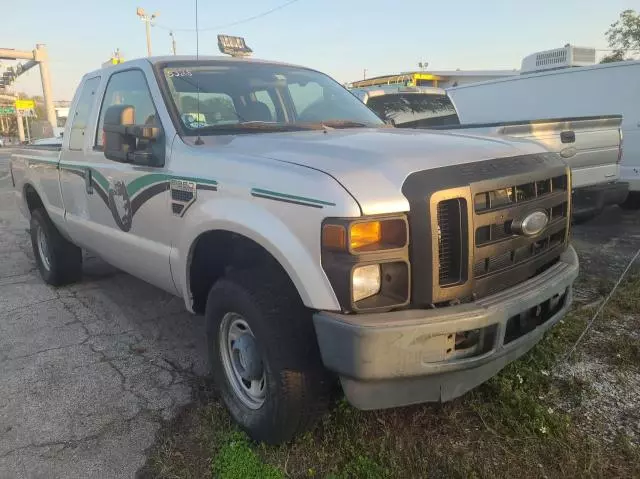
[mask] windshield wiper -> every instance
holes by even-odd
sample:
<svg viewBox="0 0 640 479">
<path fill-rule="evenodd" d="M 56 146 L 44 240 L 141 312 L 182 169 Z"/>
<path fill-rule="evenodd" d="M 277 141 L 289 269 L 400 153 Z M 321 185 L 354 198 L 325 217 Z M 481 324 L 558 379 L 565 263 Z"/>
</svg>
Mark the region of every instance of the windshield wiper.
<svg viewBox="0 0 640 479">
<path fill-rule="evenodd" d="M 190 129 L 193 133 L 204 134 L 210 133 L 215 134 L 223 134 L 243 132 L 281 132 L 302 131 L 322 129 L 321 126 L 287 123 L 268 122 L 262 121 L 248 121 L 233 124 L 209 125 L 197 128 Z"/>
<path fill-rule="evenodd" d="M 343 128 L 365 128 L 373 126 L 365 123 L 348 120 L 326 120 L 318 123 L 325 127 L 338 129 Z"/>
</svg>

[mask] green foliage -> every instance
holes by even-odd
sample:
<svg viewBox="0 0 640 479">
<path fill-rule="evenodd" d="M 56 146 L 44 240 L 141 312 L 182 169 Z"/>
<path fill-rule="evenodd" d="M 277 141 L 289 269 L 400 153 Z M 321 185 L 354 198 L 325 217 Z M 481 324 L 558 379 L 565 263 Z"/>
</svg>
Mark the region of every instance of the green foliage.
<svg viewBox="0 0 640 479">
<path fill-rule="evenodd" d="M 629 9 L 623 11 L 620 15 L 619 19 L 610 26 L 606 33 L 609 45 L 614 50 L 611 54 L 604 57 L 601 63 L 607 63 L 625 60 L 625 56 L 630 52 L 640 52 L 640 14 L 633 10 Z"/>
<path fill-rule="evenodd" d="M 264 464 L 251 447 L 246 435 L 238 432 L 234 432 L 229 434 L 226 441 L 222 446 L 214 459 L 212 466 L 212 477 L 216 479 L 281 479 L 285 476 L 280 470 L 273 466 Z"/>
</svg>

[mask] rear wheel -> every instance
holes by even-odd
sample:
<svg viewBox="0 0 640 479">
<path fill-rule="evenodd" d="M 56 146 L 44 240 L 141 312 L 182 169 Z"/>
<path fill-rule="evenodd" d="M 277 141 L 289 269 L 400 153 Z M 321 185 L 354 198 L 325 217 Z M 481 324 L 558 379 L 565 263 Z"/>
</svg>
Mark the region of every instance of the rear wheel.
<svg viewBox="0 0 640 479">
<path fill-rule="evenodd" d="M 210 291 L 206 307 L 206 313 L 210 366 L 214 380 L 222 398 L 233 418 L 254 440 L 275 444 L 285 442 L 309 428 L 325 409 L 331 385 L 321 362 L 310 311 L 304 306 L 289 279 L 277 267 L 264 270 L 234 271 L 216 283 Z"/>
<path fill-rule="evenodd" d="M 31 212 L 30 227 L 32 246 L 37 266 L 44 281 L 51 285 L 58 286 L 79 281 L 82 275 L 82 250 L 71 243 L 62 236 L 43 209 L 39 208 Z"/>
<path fill-rule="evenodd" d="M 622 208 L 628 210 L 636 210 L 640 209 L 640 192 L 629 192 L 629 193 L 625 201 L 619 205 Z"/>
</svg>

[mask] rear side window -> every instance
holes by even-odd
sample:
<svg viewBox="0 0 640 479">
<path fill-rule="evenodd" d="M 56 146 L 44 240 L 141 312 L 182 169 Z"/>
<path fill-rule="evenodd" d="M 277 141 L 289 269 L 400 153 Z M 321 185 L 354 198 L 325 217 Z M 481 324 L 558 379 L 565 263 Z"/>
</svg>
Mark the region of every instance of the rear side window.
<svg viewBox="0 0 640 479">
<path fill-rule="evenodd" d="M 366 104 L 383 120 L 393 120 L 396 126 L 408 128 L 427 128 L 448 125 L 459 125 L 459 119 L 455 109 L 448 96 L 422 93 L 399 93 L 371 97 Z"/>
<path fill-rule="evenodd" d="M 80 94 L 72 120 L 69 138 L 69 150 L 82 150 L 84 145 L 84 136 L 90 114 L 93 108 L 96 90 L 99 87 L 100 77 L 94 77 L 85 81 L 81 88 Z"/>
<path fill-rule="evenodd" d="M 105 93 L 101 108 L 96 139 L 96 148 L 101 149 L 103 145 L 103 130 L 104 118 L 107 110 L 110 106 L 117 105 L 129 105 L 135 107 L 135 116 L 134 123 L 150 126 L 160 126 L 155 107 L 153 103 L 150 91 L 143 72 L 139 70 L 128 70 L 126 71 L 114 73 L 109 80 Z"/>
</svg>

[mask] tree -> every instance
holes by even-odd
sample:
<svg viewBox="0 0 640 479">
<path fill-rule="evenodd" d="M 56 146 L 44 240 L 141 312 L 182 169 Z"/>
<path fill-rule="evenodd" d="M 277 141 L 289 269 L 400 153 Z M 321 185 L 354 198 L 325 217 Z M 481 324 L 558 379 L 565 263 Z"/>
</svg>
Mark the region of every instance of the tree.
<svg viewBox="0 0 640 479">
<path fill-rule="evenodd" d="M 640 52 L 640 14 L 633 10 L 629 9 L 622 12 L 619 19 L 610 26 L 606 33 L 609 45 L 614 51 L 602 59 L 601 63 L 606 63 L 627 60 L 625 56 L 630 52 L 635 53 Z"/>
</svg>

